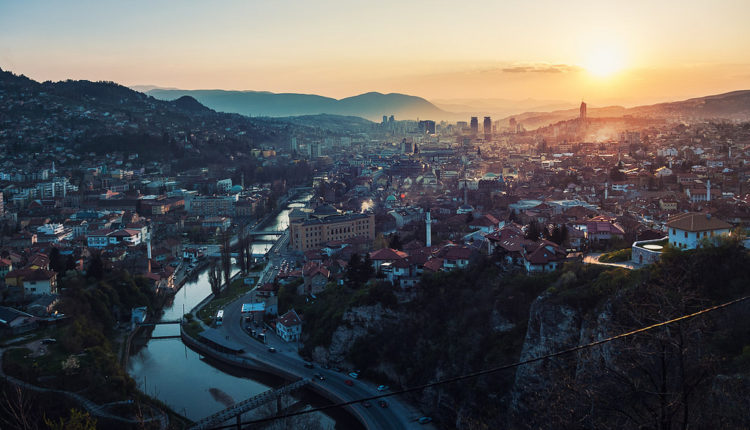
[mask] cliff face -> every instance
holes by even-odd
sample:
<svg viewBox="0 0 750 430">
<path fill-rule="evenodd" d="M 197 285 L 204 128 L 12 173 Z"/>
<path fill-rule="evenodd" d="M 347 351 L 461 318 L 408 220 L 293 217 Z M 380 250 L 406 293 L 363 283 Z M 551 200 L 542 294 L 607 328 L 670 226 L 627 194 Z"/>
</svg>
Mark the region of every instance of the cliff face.
<svg viewBox="0 0 750 430">
<path fill-rule="evenodd" d="M 333 334 L 330 346 L 326 348 L 319 346 L 313 349 L 313 359 L 318 362 L 323 363 L 341 363 L 348 366 L 352 365 L 345 362 L 346 357 L 352 345 L 359 339 L 367 335 L 369 332 L 381 330 L 385 322 L 397 318 L 397 314 L 393 311 L 385 308 L 382 305 L 378 304 L 373 306 L 364 306 L 351 308 L 344 313 L 342 317 L 342 324 L 337 327 Z"/>
<path fill-rule="evenodd" d="M 558 385 L 561 374 L 574 375 L 576 370 L 565 360 L 550 359 L 524 365 L 517 368 L 509 408 L 509 423 L 511 427 L 538 427 L 543 425 L 543 415 L 535 412 L 544 410 L 550 399 L 549 389 Z M 525 360 L 562 350 L 577 344 L 582 335 L 582 318 L 575 309 L 562 305 L 551 305 L 546 294 L 534 301 L 530 309 L 528 324 L 520 359 Z M 535 417 L 541 420 L 536 422 Z"/>
<path fill-rule="evenodd" d="M 572 353 L 517 367 L 508 405 L 507 420 L 502 426 L 513 429 L 551 429 L 575 423 L 582 428 L 682 428 L 683 423 L 700 426 L 709 423 L 716 428 L 744 428 L 748 423 L 745 413 L 750 407 L 750 379 L 746 373 L 734 373 L 736 367 L 726 366 L 714 342 L 731 331 L 722 332 L 732 319 L 737 321 L 750 311 L 750 302 L 710 317 L 705 317 Z M 606 298 L 596 308 L 583 311 L 561 303 L 554 295 L 545 294 L 536 299 L 530 309 L 528 325 L 520 360 L 530 359 L 610 337 L 655 322 L 648 319 L 634 325 L 634 315 L 640 317 L 644 304 L 632 304 L 632 298 L 618 293 Z"/>
</svg>

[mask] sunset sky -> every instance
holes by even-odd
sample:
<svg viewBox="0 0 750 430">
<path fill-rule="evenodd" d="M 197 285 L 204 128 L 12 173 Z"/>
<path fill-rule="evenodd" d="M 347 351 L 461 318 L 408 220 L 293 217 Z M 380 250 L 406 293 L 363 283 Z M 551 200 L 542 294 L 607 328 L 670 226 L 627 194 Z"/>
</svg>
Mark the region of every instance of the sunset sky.
<svg viewBox="0 0 750 430">
<path fill-rule="evenodd" d="M 307 1 L 89 1 L 69 2 L 0 0 L 0 67 L 39 80 L 81 79 L 114 81 L 127 85 L 152 85 L 190 89 L 208 88 L 313 93 L 340 98 L 370 91 L 407 93 L 433 99 L 497 98 L 578 101 L 583 98 L 595 105 L 615 103 L 630 105 L 672 100 L 750 88 L 750 1 L 602 1 L 517 0 L 501 1 L 377 1 L 371 2 L 327 0 Z"/>
</svg>

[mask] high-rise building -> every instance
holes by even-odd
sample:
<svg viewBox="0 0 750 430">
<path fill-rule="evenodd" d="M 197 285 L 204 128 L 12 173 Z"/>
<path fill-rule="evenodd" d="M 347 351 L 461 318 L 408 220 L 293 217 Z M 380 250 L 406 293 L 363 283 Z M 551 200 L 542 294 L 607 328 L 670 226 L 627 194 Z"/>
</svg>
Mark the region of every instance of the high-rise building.
<svg viewBox="0 0 750 430">
<path fill-rule="evenodd" d="M 429 120 L 420 120 L 418 123 L 418 128 L 421 133 L 425 133 L 434 134 L 436 133 L 436 125 L 435 121 Z"/>
<path fill-rule="evenodd" d="M 297 152 L 298 150 L 297 138 L 294 136 L 292 136 L 290 142 L 290 148 L 292 152 Z"/>
<path fill-rule="evenodd" d="M 580 113 L 579 117 L 581 121 L 585 121 L 587 118 L 587 107 L 586 103 L 582 101 L 581 105 L 580 106 Z"/>
<path fill-rule="evenodd" d="M 4 205 L 3 196 L 3 192 L 0 191 L 0 216 L 3 216 L 4 214 Z"/>
<path fill-rule="evenodd" d="M 478 117 L 471 117 L 470 124 L 470 126 L 471 134 L 475 136 L 478 135 Z"/>
<path fill-rule="evenodd" d="M 489 116 L 485 116 L 484 118 L 483 125 L 483 129 L 485 141 L 490 141 L 492 138 L 492 124 L 491 117 Z"/>
<path fill-rule="evenodd" d="M 311 142 L 309 145 L 310 151 L 310 155 L 309 153 L 310 158 L 317 158 L 321 156 L 320 143 L 318 142 Z"/>
<path fill-rule="evenodd" d="M 515 118 L 513 117 L 511 117 L 509 121 L 509 126 L 511 133 L 515 133 L 517 128 L 517 122 Z"/>
<path fill-rule="evenodd" d="M 386 124 L 388 121 L 388 117 L 387 115 L 383 115 L 382 120 L 382 124 Z"/>
</svg>

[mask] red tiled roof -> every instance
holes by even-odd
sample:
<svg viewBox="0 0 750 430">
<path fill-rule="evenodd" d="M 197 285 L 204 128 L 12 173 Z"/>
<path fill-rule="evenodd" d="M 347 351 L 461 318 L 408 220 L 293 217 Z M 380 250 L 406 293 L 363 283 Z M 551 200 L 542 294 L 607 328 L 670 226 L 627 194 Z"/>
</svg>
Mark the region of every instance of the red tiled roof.
<svg viewBox="0 0 750 430">
<path fill-rule="evenodd" d="M 371 260 L 395 260 L 402 259 L 408 257 L 407 253 L 389 248 L 384 248 L 370 253 Z"/>
<path fill-rule="evenodd" d="M 431 271 L 433 272 L 437 272 L 441 270 L 443 265 L 443 259 L 441 258 L 433 258 L 425 263 L 423 266 L 425 270 Z"/>
<path fill-rule="evenodd" d="M 288 328 L 299 325 L 301 324 L 301 320 L 295 310 L 290 310 L 278 319 L 278 323 L 283 325 Z"/>
</svg>

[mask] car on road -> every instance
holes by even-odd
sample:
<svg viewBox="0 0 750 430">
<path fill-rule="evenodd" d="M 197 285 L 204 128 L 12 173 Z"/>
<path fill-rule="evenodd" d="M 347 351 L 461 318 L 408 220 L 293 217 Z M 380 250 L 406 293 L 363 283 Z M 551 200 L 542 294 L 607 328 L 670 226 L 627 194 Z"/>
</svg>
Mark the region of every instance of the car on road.
<svg viewBox="0 0 750 430">
<path fill-rule="evenodd" d="M 353 381 L 348 379 L 344 381 L 345 384 L 349 386 L 353 386 Z"/>
<path fill-rule="evenodd" d="M 313 363 L 309 362 L 305 362 L 304 365 L 304 367 L 311 369 L 315 367 L 314 366 Z"/>
<path fill-rule="evenodd" d="M 41 342 L 43 344 L 50 344 L 58 342 L 53 338 L 44 338 L 46 339 L 42 339 Z"/>
<path fill-rule="evenodd" d="M 349 376 L 354 379 L 358 379 L 359 374 L 356 372 L 351 372 L 350 371 Z"/>
<path fill-rule="evenodd" d="M 389 386 L 385 385 L 380 385 L 377 387 L 377 391 L 385 391 L 389 389 Z"/>
<path fill-rule="evenodd" d="M 418 419 L 418 423 L 421 424 L 427 424 L 431 422 L 432 422 L 432 418 L 427 416 L 423 416 Z"/>
<path fill-rule="evenodd" d="M 317 373 L 313 375 L 315 378 L 322 381 L 326 379 L 325 378 L 323 375 Z"/>
<path fill-rule="evenodd" d="M 388 408 L 388 403 L 384 400 L 380 400 L 379 403 L 378 403 L 381 408 Z"/>
<path fill-rule="evenodd" d="M 271 353 L 275 353 L 276 351 L 277 350 L 273 347 L 269 347 L 268 350 Z"/>
<path fill-rule="evenodd" d="M 366 408 L 369 408 L 373 405 L 368 401 L 364 401 L 362 405 Z"/>
</svg>

